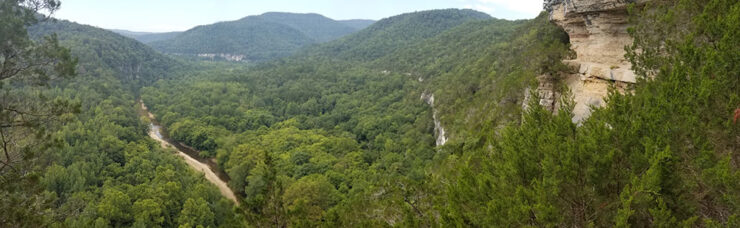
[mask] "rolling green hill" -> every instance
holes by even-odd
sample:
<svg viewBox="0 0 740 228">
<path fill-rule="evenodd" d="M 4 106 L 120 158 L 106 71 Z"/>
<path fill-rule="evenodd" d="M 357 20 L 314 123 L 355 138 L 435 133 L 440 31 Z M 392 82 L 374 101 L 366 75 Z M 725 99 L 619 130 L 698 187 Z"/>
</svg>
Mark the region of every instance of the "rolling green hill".
<svg viewBox="0 0 740 228">
<path fill-rule="evenodd" d="M 297 30 L 304 34 L 317 43 L 321 43 L 333 40 L 359 30 L 354 27 L 349 26 L 339 21 L 336 21 L 318 14 L 304 14 L 286 13 L 272 12 L 263 14 L 258 17 L 267 21 L 285 25 Z"/>
<path fill-rule="evenodd" d="M 317 14 L 268 13 L 257 16 L 250 16 L 236 21 L 222 22 L 210 25 L 199 26 L 184 32 L 171 39 L 157 41 L 149 44 L 154 48 L 166 53 L 182 55 L 192 55 L 207 54 L 229 56 L 237 58 L 243 61 L 263 61 L 288 56 L 299 49 L 310 45 L 329 41 L 357 31 L 357 27 L 352 27 Z"/>
<path fill-rule="evenodd" d="M 470 21 L 490 19 L 491 17 L 487 14 L 471 10 L 446 9 L 448 10 L 435 10 L 404 14 L 388 18 L 381 20 L 358 32 L 342 38 L 336 42 L 332 42 L 309 50 L 312 54 L 330 56 L 347 59 L 367 61 L 376 59 L 389 54 L 403 47 L 417 43 L 440 34 L 446 30 Z"/>
<path fill-rule="evenodd" d="M 164 78 L 167 73 L 182 65 L 176 61 L 135 40 L 104 29 L 83 25 L 61 20 L 42 23 L 29 28 L 29 34 L 36 39 L 51 34 L 56 34 L 62 45 L 70 47 L 73 54 L 80 59 L 80 72 L 84 74 L 88 72 L 94 72 L 100 68 L 114 72 L 116 76 L 130 86 L 136 86 L 151 83 L 160 78 Z"/>
</svg>

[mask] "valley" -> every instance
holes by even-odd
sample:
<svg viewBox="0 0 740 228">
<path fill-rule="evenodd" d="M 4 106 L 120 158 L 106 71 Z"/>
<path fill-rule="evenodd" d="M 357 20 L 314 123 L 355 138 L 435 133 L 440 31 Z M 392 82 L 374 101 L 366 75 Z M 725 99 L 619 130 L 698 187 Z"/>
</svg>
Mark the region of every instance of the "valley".
<svg viewBox="0 0 740 228">
<path fill-rule="evenodd" d="M 146 19 L 147 25 L 98 27 L 116 14 L 105 15 L 106 20 L 77 22 L 52 18 L 63 7 L 58 0 L 0 0 L 0 212 L 0 227 L 572 227 L 737 227 L 740 222 L 740 76 L 740 2 L 728 0 L 547 0 L 534 2 L 536 14 L 517 20 L 499 18 L 499 10 L 514 10 L 500 1 L 475 1 L 480 4 L 499 4 L 495 11 L 454 1 L 452 8 L 426 10 L 431 2 L 406 1 L 405 5 L 418 7 L 369 20 L 357 19 L 366 14 L 345 12 L 335 19 L 321 14 L 257 11 L 257 3 L 234 2 L 214 4 L 181 1 L 167 7 L 147 2 L 139 17 L 154 9 L 157 20 Z M 187 29 L 156 29 L 170 33 L 134 32 L 145 26 L 192 23 L 207 17 L 241 19 L 211 20 Z M 378 12 L 385 1 L 354 2 L 344 7 L 363 6 L 361 11 Z M 123 12 L 129 5 L 105 2 L 104 6 Z M 198 14 L 171 16 L 194 8 Z M 123 23 L 141 20 L 125 15 Z M 92 3 L 76 9 L 88 12 Z M 236 3 L 243 8 L 224 9 Z"/>
</svg>

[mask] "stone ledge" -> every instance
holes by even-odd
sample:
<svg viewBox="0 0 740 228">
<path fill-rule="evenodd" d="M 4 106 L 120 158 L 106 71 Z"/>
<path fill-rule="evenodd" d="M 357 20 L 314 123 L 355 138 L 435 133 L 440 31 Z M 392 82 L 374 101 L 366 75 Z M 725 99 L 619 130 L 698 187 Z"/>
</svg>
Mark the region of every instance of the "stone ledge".
<svg viewBox="0 0 740 228">
<path fill-rule="evenodd" d="M 582 75 L 587 78 L 590 77 L 594 77 L 607 80 L 624 82 L 631 83 L 637 83 L 637 76 L 630 70 L 630 66 L 625 64 L 617 66 L 605 64 L 588 62 L 579 62 L 580 69 L 579 67 L 578 73 Z"/>
</svg>

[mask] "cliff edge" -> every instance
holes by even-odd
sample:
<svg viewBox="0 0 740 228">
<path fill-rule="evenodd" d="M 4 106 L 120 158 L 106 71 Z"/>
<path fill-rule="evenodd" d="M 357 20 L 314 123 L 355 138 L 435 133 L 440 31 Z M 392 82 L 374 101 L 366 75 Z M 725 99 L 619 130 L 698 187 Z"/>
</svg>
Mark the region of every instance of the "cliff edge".
<svg viewBox="0 0 740 228">
<path fill-rule="evenodd" d="M 553 111 L 557 111 L 557 93 L 553 80 L 566 84 L 571 91 L 575 102 L 573 122 L 579 122 L 590 116 L 592 106 L 599 107 L 605 105 L 603 100 L 607 94 L 609 86 L 613 85 L 621 91 L 628 90 L 631 84 L 636 83 L 637 77 L 631 69 L 631 65 L 625 58 L 625 46 L 632 44 L 632 39 L 627 32 L 628 22 L 628 15 L 627 8 L 631 3 L 642 4 L 650 0 L 545 0 L 544 7 L 550 14 L 550 19 L 568 33 L 572 49 L 576 54 L 574 59 L 563 60 L 572 69 L 557 76 L 545 75 L 539 77 L 540 85 L 538 89 L 541 99 L 540 104 Z"/>
</svg>

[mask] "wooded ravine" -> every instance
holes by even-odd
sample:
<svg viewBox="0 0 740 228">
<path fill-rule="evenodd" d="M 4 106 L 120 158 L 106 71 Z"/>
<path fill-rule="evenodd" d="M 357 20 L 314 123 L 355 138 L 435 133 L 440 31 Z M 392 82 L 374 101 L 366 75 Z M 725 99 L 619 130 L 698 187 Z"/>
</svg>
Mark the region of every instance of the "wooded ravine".
<svg viewBox="0 0 740 228">
<path fill-rule="evenodd" d="M 316 14 L 268 13 L 172 33 L 142 33 L 120 30 L 112 31 L 48 17 L 60 7 L 58 0 L 0 0 L 0 212 L 0 227 L 740 227 L 740 3 L 735 0 L 546 0 L 542 14 L 532 19 L 511 21 L 467 9 L 443 9 L 407 13 L 378 20 L 336 20 Z"/>
</svg>

